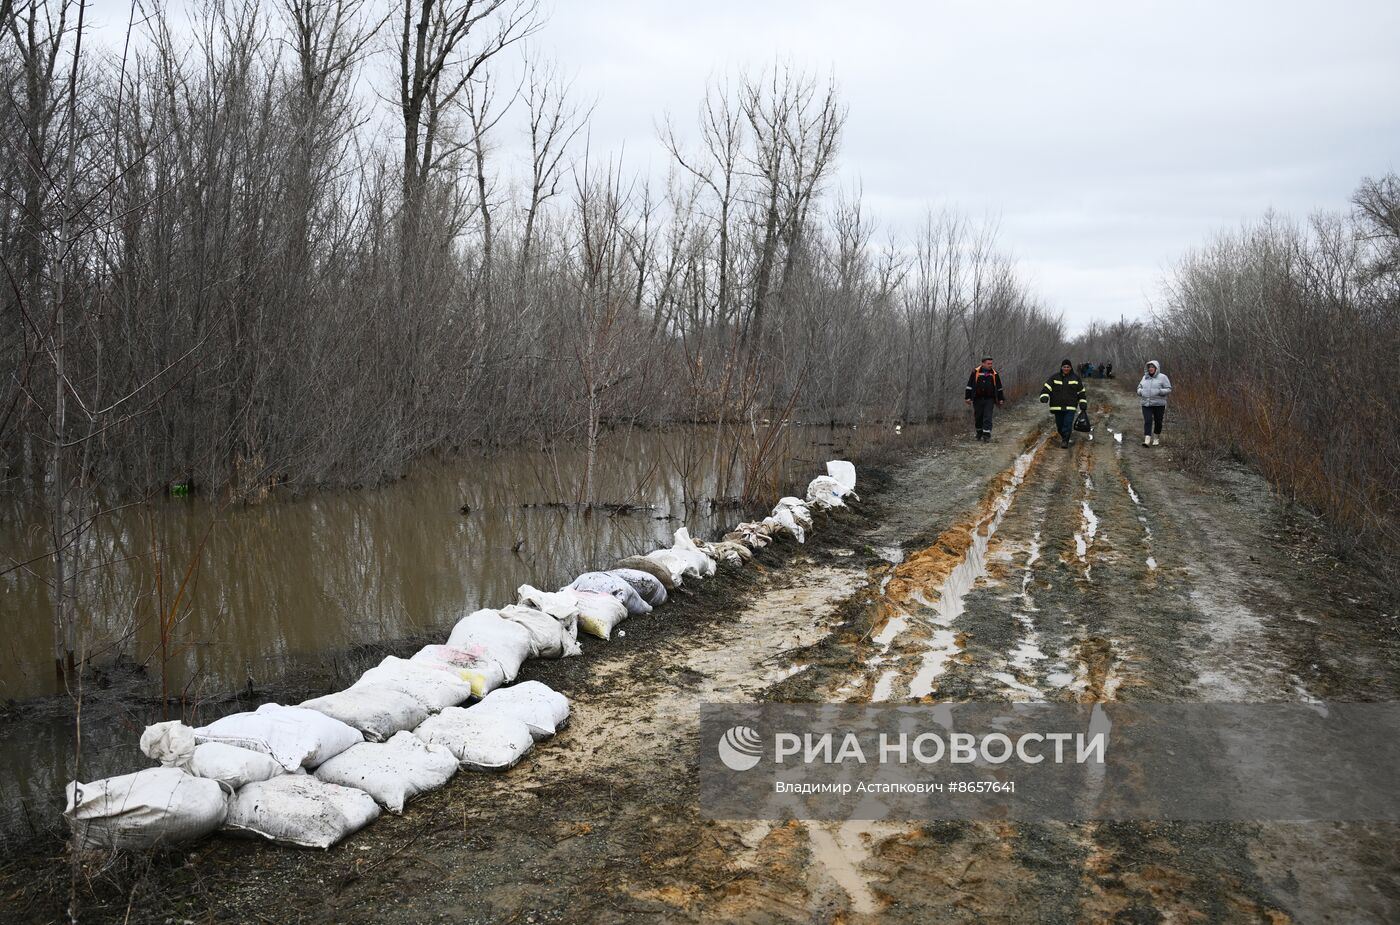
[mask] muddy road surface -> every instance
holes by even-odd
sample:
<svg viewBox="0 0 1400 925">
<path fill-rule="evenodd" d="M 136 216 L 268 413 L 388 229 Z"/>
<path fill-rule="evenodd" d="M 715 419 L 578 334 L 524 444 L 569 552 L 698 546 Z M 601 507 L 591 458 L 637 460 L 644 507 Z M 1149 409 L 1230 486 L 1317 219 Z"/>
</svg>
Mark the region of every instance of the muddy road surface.
<svg viewBox="0 0 1400 925">
<path fill-rule="evenodd" d="M 703 702 L 1208 701 L 1400 700 L 1400 646 L 1393 604 L 1358 569 L 1329 556 L 1304 515 L 1280 511 L 1258 477 L 1225 462 L 1188 475 L 1178 463 L 1170 414 L 1165 447 L 1142 448 L 1139 413 L 1132 395 L 1101 383 L 1092 390 L 1097 438 L 1062 450 L 1042 409 L 1030 402 L 1005 413 L 989 446 L 963 438 L 930 455 L 866 478 L 867 502 L 825 522 L 808 545 L 765 551 L 758 566 L 727 576 L 652 617 L 629 621 L 620 640 L 589 645 L 583 658 L 529 663 L 527 672 L 570 695 L 571 725 L 506 775 L 460 773 L 449 785 L 326 852 L 315 853 L 216 838 L 182 853 L 87 872 L 82 920 L 148 922 L 1158 922 L 1400 922 L 1400 827 L 1380 824 L 976 823 L 739 823 L 704 820 L 697 808 L 698 705 Z M 19 921 L 57 919 L 67 891 L 18 881 L 12 870 L 5 889 Z"/>
</svg>

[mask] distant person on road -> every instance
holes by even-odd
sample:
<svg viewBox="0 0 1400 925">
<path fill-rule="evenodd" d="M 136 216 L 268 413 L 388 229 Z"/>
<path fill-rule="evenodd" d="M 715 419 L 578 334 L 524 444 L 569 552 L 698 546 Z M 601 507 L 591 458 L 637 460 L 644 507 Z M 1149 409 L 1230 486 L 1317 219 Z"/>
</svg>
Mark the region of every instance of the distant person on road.
<svg viewBox="0 0 1400 925">
<path fill-rule="evenodd" d="M 1054 415 L 1062 447 L 1069 448 L 1073 441 L 1073 423 L 1078 410 L 1087 408 L 1087 392 L 1081 379 L 1075 375 L 1073 363 L 1066 358 L 1062 362 L 1059 372 L 1044 382 L 1039 400 L 1049 405 L 1049 410 Z"/>
<path fill-rule="evenodd" d="M 977 439 L 983 442 L 990 442 L 992 430 L 994 407 L 1004 404 L 1004 395 L 1002 381 L 994 367 L 992 357 L 983 357 L 979 365 L 972 372 L 965 388 L 965 402 L 973 407 Z"/>
<path fill-rule="evenodd" d="M 1143 446 L 1159 446 L 1162 427 L 1168 396 L 1172 390 L 1172 385 L 1168 377 L 1160 371 L 1160 364 L 1154 359 L 1147 363 L 1145 372 L 1137 388 L 1137 393 L 1141 399 L 1144 422 Z"/>
<path fill-rule="evenodd" d="M 1105 364 L 1104 371 L 1105 378 L 1112 379 L 1113 377 L 1113 363 L 1110 362 Z"/>
</svg>

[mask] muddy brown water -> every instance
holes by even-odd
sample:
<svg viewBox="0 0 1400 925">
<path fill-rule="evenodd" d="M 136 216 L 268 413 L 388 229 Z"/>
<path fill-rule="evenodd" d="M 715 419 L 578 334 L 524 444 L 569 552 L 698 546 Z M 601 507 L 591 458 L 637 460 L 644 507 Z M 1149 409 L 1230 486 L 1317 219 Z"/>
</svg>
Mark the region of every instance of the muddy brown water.
<svg viewBox="0 0 1400 925">
<path fill-rule="evenodd" d="M 665 545 L 682 524 L 701 538 L 751 515 L 734 501 L 750 474 L 767 486 L 798 490 L 831 458 L 859 457 L 871 449 L 930 440 L 930 427 L 879 425 L 833 427 L 794 424 L 777 427 L 766 463 L 752 474 L 745 463 L 775 427 L 721 430 L 714 427 L 678 427 L 660 431 L 621 429 L 606 434 L 596 462 L 594 500 L 614 506 L 582 510 L 583 453 L 568 447 L 476 453 L 420 467 L 407 478 L 387 486 L 228 509 L 201 498 L 159 500 L 99 519 L 85 537 L 79 611 L 84 649 L 121 696 L 91 684 L 84 740 L 84 779 L 146 765 L 134 746 L 144 723 L 167 716 L 207 718 L 270 698 L 289 676 L 312 671 L 336 680 L 360 667 L 346 653 L 406 639 L 443 637 L 454 621 L 473 609 L 512 602 L 520 584 L 556 589 L 584 570 L 609 567 L 618 557 Z M 43 563 L 0 576 L 0 701 L 29 701 L 0 720 L 0 840 L 41 827 L 72 765 L 72 707 L 53 676 L 50 596 Z M 24 561 L 42 553 L 45 534 L 39 514 L 10 502 L 0 523 L 0 561 Z M 180 608 L 162 659 L 154 577 L 153 530 L 169 594 L 192 563 L 187 605 Z M 150 699 L 159 693 L 162 665 L 172 705 L 163 710 Z M 239 703 L 226 700 L 229 691 L 256 691 Z"/>
</svg>

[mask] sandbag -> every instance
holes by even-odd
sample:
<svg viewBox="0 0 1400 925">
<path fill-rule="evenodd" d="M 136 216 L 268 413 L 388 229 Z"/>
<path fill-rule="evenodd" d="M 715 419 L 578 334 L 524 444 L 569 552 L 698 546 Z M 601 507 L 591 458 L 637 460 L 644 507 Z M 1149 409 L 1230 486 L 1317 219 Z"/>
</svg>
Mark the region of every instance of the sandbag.
<svg viewBox="0 0 1400 925">
<path fill-rule="evenodd" d="M 685 555 L 692 561 L 692 569 L 687 569 L 685 574 L 703 578 L 713 576 L 716 571 L 716 562 L 699 549 L 691 537 L 687 527 L 681 527 L 675 531 L 672 550 Z"/>
<path fill-rule="evenodd" d="M 264 837 L 279 844 L 318 848 L 328 848 L 376 819 L 381 811 L 374 798 L 361 790 L 325 782 L 312 775 L 285 774 L 266 781 L 250 783 L 236 794 L 230 804 L 224 827 L 229 833 Z"/>
<path fill-rule="evenodd" d="M 569 601 L 570 625 L 572 631 L 549 614 L 531 607 L 518 604 L 508 605 L 500 610 L 499 614 L 502 619 L 517 623 L 526 629 L 530 637 L 530 656 L 551 659 L 581 655 L 583 650 L 576 640 L 577 622 L 577 603 L 571 596 Z"/>
<path fill-rule="evenodd" d="M 771 516 L 765 519 L 764 523 L 770 525 L 775 533 L 780 532 L 791 536 L 801 543 L 805 543 L 805 532 L 803 527 L 798 523 L 790 509 L 784 508 L 776 508 Z"/>
<path fill-rule="evenodd" d="M 455 625 L 447 641 L 448 645 L 470 649 L 475 646 L 479 646 L 500 665 L 507 683 L 514 680 L 522 664 L 531 654 L 531 637 L 529 631 L 519 624 L 502 618 L 497 610 L 483 609 L 474 612 L 463 618 Z"/>
<path fill-rule="evenodd" d="M 189 761 L 197 747 L 193 728 L 180 721 L 167 721 L 146 726 L 139 741 L 140 750 L 148 757 L 159 762 L 163 767 L 181 767 Z"/>
<path fill-rule="evenodd" d="M 809 484 L 806 490 L 805 497 L 808 505 L 825 510 L 846 506 L 843 497 L 845 491 L 842 485 L 834 478 L 825 475 L 814 478 Z"/>
<path fill-rule="evenodd" d="M 466 701 L 472 695 L 472 683 L 459 675 L 452 674 L 419 662 L 388 656 L 377 666 L 365 672 L 352 688 L 380 684 L 397 689 L 414 697 L 432 712 Z"/>
<path fill-rule="evenodd" d="M 294 771 L 301 767 L 311 769 L 349 747 L 363 741 L 363 736 L 357 729 L 315 710 L 266 703 L 255 711 L 233 714 L 193 730 L 197 742 L 219 742 L 271 755 L 286 771 Z"/>
<path fill-rule="evenodd" d="M 468 682 L 473 695 L 480 697 L 505 683 L 504 671 L 498 662 L 489 655 L 483 645 L 466 648 L 444 645 L 427 645 L 411 656 L 410 661 L 445 671 Z"/>
<path fill-rule="evenodd" d="M 587 572 L 578 576 L 568 587 L 576 590 L 609 594 L 618 600 L 632 617 L 651 613 L 651 606 L 629 583 L 617 576 L 606 572 Z"/>
<path fill-rule="evenodd" d="M 618 560 L 615 566 L 615 570 L 632 570 L 645 572 L 657 579 L 668 593 L 681 586 L 681 576 L 670 568 L 644 556 L 627 556 Z"/>
<path fill-rule="evenodd" d="M 712 558 L 717 562 L 733 565 L 739 565 L 751 558 L 753 554 L 751 549 L 743 543 L 729 540 L 722 540 L 714 543 L 700 542 L 696 544 L 704 553 Z"/>
<path fill-rule="evenodd" d="M 613 629 L 628 617 L 628 611 L 617 599 L 608 594 L 570 589 L 560 589 L 575 596 L 579 610 L 579 630 L 604 639 L 610 639 Z"/>
<path fill-rule="evenodd" d="M 495 691 L 470 709 L 477 714 L 496 714 L 508 716 L 525 723 L 536 740 L 550 737 L 568 721 L 570 709 L 567 698 L 539 681 L 529 681 Z"/>
<path fill-rule="evenodd" d="M 576 638 L 577 634 L 577 608 L 574 599 L 569 595 L 539 590 L 528 584 L 523 584 L 517 590 L 518 604 L 545 612 L 558 621 L 570 636 Z"/>
<path fill-rule="evenodd" d="M 831 460 L 826 463 L 827 474 L 838 482 L 845 490 L 842 494 L 854 492 L 857 483 L 855 466 L 851 463 L 843 460 Z"/>
<path fill-rule="evenodd" d="M 420 795 L 443 786 L 458 770 L 458 759 L 445 747 L 425 742 L 411 732 L 400 731 L 383 743 L 366 742 L 349 749 L 318 767 L 314 776 L 323 781 L 363 791 L 391 813 L 400 814 L 407 802 Z"/>
<path fill-rule="evenodd" d="M 531 750 L 534 740 L 529 727 L 519 719 L 500 713 L 475 713 L 478 704 L 470 708 L 448 708 L 424 721 L 413 734 L 425 742 L 445 747 L 456 757 L 462 767 L 480 770 L 503 770 L 512 766 Z"/>
<path fill-rule="evenodd" d="M 779 510 L 787 510 L 791 512 L 795 521 L 805 529 L 811 529 L 813 525 L 813 519 L 809 508 L 806 503 L 795 497 L 788 496 L 780 499 L 774 510 L 775 516 Z"/>
<path fill-rule="evenodd" d="M 654 574 L 644 570 L 633 568 L 616 568 L 607 572 L 627 582 L 651 607 L 657 607 L 665 603 L 667 599 L 667 590 L 665 584 Z"/>
<path fill-rule="evenodd" d="M 765 522 L 745 522 L 739 524 L 729 533 L 722 538 L 727 541 L 739 542 L 753 549 L 764 548 L 773 541 L 773 526 Z"/>
<path fill-rule="evenodd" d="M 323 713 L 359 730 L 369 742 L 382 742 L 400 731 L 413 729 L 429 715 L 430 711 L 418 698 L 398 688 L 380 683 L 358 683 L 348 689 L 302 702 L 301 706 Z"/>
<path fill-rule="evenodd" d="M 146 850 L 158 844 L 172 844 L 195 840 L 213 832 L 224 822 L 228 808 L 229 789 L 216 781 L 199 778 L 175 767 L 159 767 L 88 783 L 70 782 L 66 788 L 67 804 L 64 813 L 73 829 L 77 845 L 82 849 L 113 849 Z"/>
<path fill-rule="evenodd" d="M 181 767 L 194 776 L 223 783 L 232 791 L 237 791 L 247 784 L 270 779 L 285 772 L 284 768 L 269 755 L 220 742 L 207 742 L 196 746 L 188 762 Z"/>
<path fill-rule="evenodd" d="M 681 585 L 690 565 L 690 560 L 685 556 L 669 548 L 660 548 L 647 553 L 643 558 L 653 566 L 665 570 L 669 580 L 668 589 L 673 589 Z"/>
</svg>

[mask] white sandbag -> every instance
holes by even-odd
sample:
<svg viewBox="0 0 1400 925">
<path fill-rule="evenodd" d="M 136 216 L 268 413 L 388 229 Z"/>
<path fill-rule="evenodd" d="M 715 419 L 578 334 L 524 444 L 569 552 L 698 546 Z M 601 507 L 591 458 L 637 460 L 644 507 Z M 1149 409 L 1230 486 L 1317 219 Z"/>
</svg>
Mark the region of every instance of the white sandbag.
<svg viewBox="0 0 1400 925">
<path fill-rule="evenodd" d="M 764 520 L 764 524 L 771 524 L 775 532 L 781 532 L 790 535 L 800 543 L 805 543 L 805 530 L 796 520 L 791 510 L 784 508 L 776 508 L 773 514 Z"/>
<path fill-rule="evenodd" d="M 395 688 L 414 697 L 432 712 L 467 701 L 472 693 L 472 683 L 463 677 L 417 662 L 389 655 L 377 666 L 365 672 L 352 688 L 380 684 Z"/>
<path fill-rule="evenodd" d="M 576 590 L 609 594 L 618 600 L 626 609 L 629 615 L 634 616 L 644 615 L 651 612 L 651 606 L 630 584 L 619 577 L 607 572 L 587 572 L 578 576 L 568 587 Z"/>
<path fill-rule="evenodd" d="M 614 570 L 630 570 L 641 571 L 656 578 L 667 592 L 673 591 L 681 585 L 681 575 L 679 570 L 675 571 L 646 556 L 628 556 L 617 561 Z"/>
<path fill-rule="evenodd" d="M 617 599 L 608 594 L 590 591 L 582 591 L 571 589 L 560 589 L 575 596 L 578 604 L 580 630 L 603 639 L 610 639 L 614 628 L 628 617 L 628 611 Z"/>
<path fill-rule="evenodd" d="M 195 777 L 178 768 L 159 767 L 88 783 L 70 782 L 66 788 L 67 802 L 65 810 L 80 848 L 146 850 L 158 844 L 172 844 L 195 840 L 213 832 L 223 823 L 228 809 L 228 790 L 218 782 Z"/>
<path fill-rule="evenodd" d="M 318 711 L 341 721 L 359 730 L 369 742 L 382 742 L 400 731 L 413 729 L 429 716 L 430 711 L 418 698 L 398 688 L 379 683 L 366 683 L 360 682 L 348 689 L 302 702 L 301 706 Z"/>
<path fill-rule="evenodd" d="M 519 624 L 502 618 L 497 610 L 490 609 L 477 610 L 460 620 L 454 627 L 447 641 L 448 645 L 471 650 L 475 646 L 479 646 L 501 666 L 507 683 L 513 681 L 519 671 L 521 665 L 531 654 L 531 639 L 529 631 Z"/>
<path fill-rule="evenodd" d="M 284 773 L 285 769 L 269 755 L 220 742 L 207 742 L 196 746 L 190 759 L 182 768 L 194 776 L 223 783 L 233 792 L 250 783 L 266 780 Z"/>
<path fill-rule="evenodd" d="M 787 510 L 791 512 L 795 521 L 805 529 L 811 529 L 813 525 L 813 519 L 809 508 L 806 503 L 795 497 L 788 496 L 780 499 L 774 510 L 775 516 L 779 510 Z"/>
<path fill-rule="evenodd" d="M 508 605 L 499 611 L 500 618 L 522 625 L 530 634 L 530 656 L 553 659 L 581 655 L 583 650 L 576 640 L 577 622 L 577 602 L 571 596 L 568 605 L 570 614 L 569 625 L 572 631 L 546 612 L 524 605 Z"/>
<path fill-rule="evenodd" d="M 577 634 L 576 624 L 577 614 L 576 604 L 571 596 L 554 592 L 543 591 L 525 583 L 517 588 L 517 597 L 519 604 L 545 612 L 558 621 L 575 639 Z"/>
<path fill-rule="evenodd" d="M 229 833 L 260 836 L 280 844 L 327 849 L 377 818 L 380 810 L 374 798 L 361 790 L 325 782 L 311 775 L 285 774 L 266 781 L 250 783 L 236 794 L 230 804 L 224 827 Z"/>
<path fill-rule="evenodd" d="M 568 721 L 570 709 L 567 698 L 539 681 L 528 681 L 517 685 L 497 690 L 470 709 L 477 714 L 498 714 L 512 717 L 526 724 L 535 740 L 550 737 Z"/>
<path fill-rule="evenodd" d="M 467 648 L 445 645 L 427 645 L 411 656 L 410 661 L 445 671 L 468 682 L 471 686 L 472 694 L 479 698 L 505 683 L 504 671 L 498 662 L 489 655 L 484 646 L 474 646 Z"/>
<path fill-rule="evenodd" d="M 462 767 L 480 770 L 502 770 L 512 766 L 531 750 L 534 740 L 529 727 L 518 719 L 499 713 L 476 713 L 477 704 L 470 708 L 448 708 L 424 721 L 413 734 L 425 742 L 445 747 L 456 757 Z"/>
<path fill-rule="evenodd" d="M 687 528 L 681 527 L 675 531 L 672 550 L 690 557 L 693 564 L 692 569 L 687 569 L 685 574 L 703 578 L 713 576 L 716 571 L 716 562 L 697 547 L 690 535 Z"/>
<path fill-rule="evenodd" d="M 633 568 L 617 568 L 610 570 L 607 574 L 613 575 L 628 583 L 646 602 L 654 608 L 665 603 L 667 599 L 667 590 L 664 584 L 656 575 L 651 572 Z"/>
<path fill-rule="evenodd" d="M 809 483 L 805 493 L 806 501 L 810 506 L 825 510 L 846 506 L 843 498 L 844 490 L 842 485 L 830 476 L 818 476 Z"/>
<path fill-rule="evenodd" d="M 686 555 L 669 548 L 661 548 L 647 553 L 644 558 L 654 564 L 666 570 L 671 580 L 671 584 L 673 588 L 681 585 L 684 577 L 691 565 L 691 561 Z"/>
<path fill-rule="evenodd" d="M 140 751 L 148 757 L 159 762 L 163 767 L 181 767 L 189 761 L 195 751 L 196 745 L 194 730 L 183 722 L 177 721 L 169 721 L 149 725 L 143 732 L 139 742 Z"/>
<path fill-rule="evenodd" d="M 314 774 L 319 780 L 364 791 L 391 813 L 400 814 L 407 802 L 420 795 L 443 786 L 458 771 L 458 758 L 444 746 L 427 743 L 410 732 L 402 730 L 383 743 L 366 742 L 351 748 L 321 765 Z"/>
<path fill-rule="evenodd" d="M 196 742 L 219 742 L 271 755 L 286 771 L 294 771 L 301 767 L 312 768 L 349 747 L 363 741 L 363 736 L 357 729 L 315 710 L 266 703 L 255 711 L 233 714 L 194 730 Z"/>
<path fill-rule="evenodd" d="M 856 486 L 856 470 L 852 463 L 842 460 L 831 460 L 826 463 L 827 474 L 834 479 L 845 489 L 845 493 L 853 492 Z"/>
</svg>

